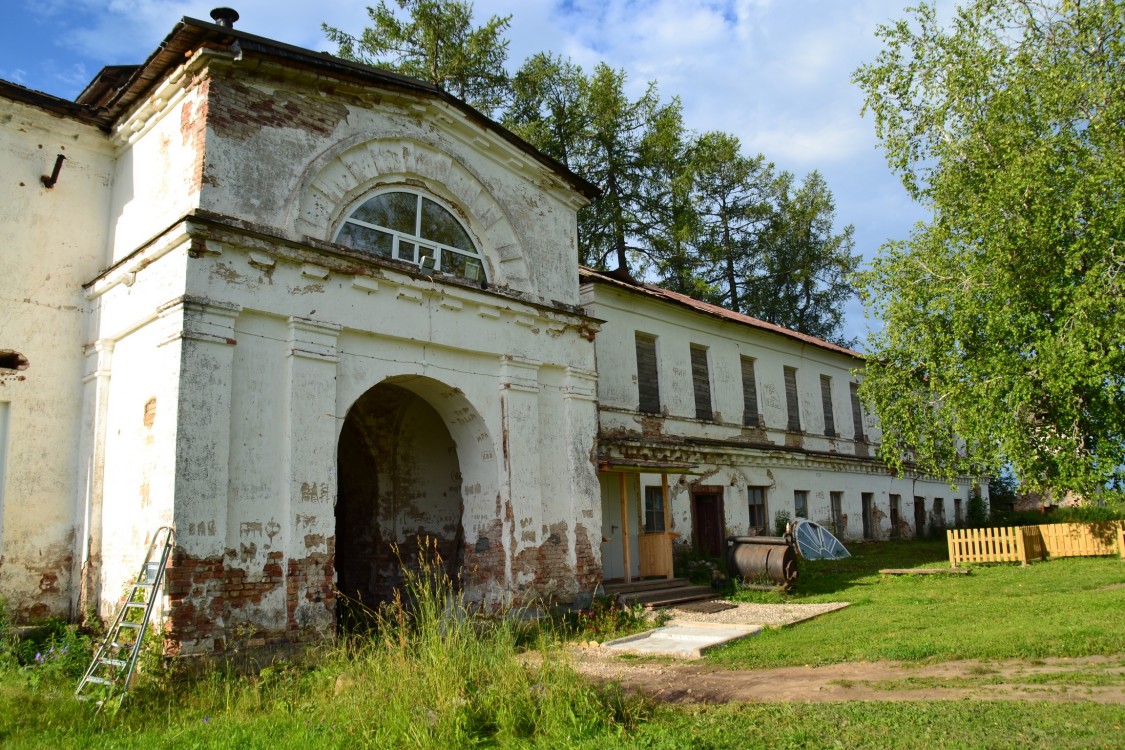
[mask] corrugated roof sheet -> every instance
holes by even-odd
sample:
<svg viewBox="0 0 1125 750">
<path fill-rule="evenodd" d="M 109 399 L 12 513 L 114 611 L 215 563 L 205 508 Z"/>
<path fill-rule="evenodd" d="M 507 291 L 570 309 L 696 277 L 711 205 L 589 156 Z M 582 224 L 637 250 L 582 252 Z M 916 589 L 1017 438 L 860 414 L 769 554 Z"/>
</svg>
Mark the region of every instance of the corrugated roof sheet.
<svg viewBox="0 0 1125 750">
<path fill-rule="evenodd" d="M 691 309 L 701 313 L 733 323 L 750 327 L 864 361 L 866 356 L 859 352 L 810 335 L 799 332 L 746 315 L 695 299 L 686 295 L 653 285 L 640 283 L 632 284 L 609 275 L 586 267 L 579 267 L 580 282 L 585 282 L 606 284 L 622 290 L 638 294 Z"/>
</svg>

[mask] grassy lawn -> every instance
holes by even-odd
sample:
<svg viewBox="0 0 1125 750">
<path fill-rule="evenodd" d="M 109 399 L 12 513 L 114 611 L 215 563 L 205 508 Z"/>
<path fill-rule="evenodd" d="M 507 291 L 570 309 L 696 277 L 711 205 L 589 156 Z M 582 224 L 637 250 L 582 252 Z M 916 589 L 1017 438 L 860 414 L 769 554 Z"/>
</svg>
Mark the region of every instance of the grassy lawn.
<svg viewBox="0 0 1125 750">
<path fill-rule="evenodd" d="M 969 576 L 882 576 L 877 571 L 882 568 L 948 567 L 945 543 L 924 541 L 850 545 L 853 557 L 837 561 L 803 562 L 795 593 L 788 597 L 746 591 L 738 596 L 742 601 L 851 602 L 852 606 L 797 627 L 765 633 L 711 653 L 712 661 L 739 669 L 795 665 L 820 665 L 853 661 L 1033 658 L 1125 653 L 1125 588 L 1125 562 L 1118 558 L 1074 558 L 1035 563 L 1025 568 L 1012 564 L 976 565 Z"/>
<path fill-rule="evenodd" d="M 130 695 L 122 711 L 101 713 L 71 697 L 76 680 L 54 657 L 20 667 L 0 650 L 0 748 L 26 748 L 447 748 L 470 747 L 630 748 L 1111 748 L 1125 747 L 1125 707 L 1087 702 L 989 701 L 803 703 L 713 706 L 661 705 L 590 685 L 567 666 L 555 644 L 540 642 L 546 658 L 530 667 L 518 658 L 522 635 L 510 624 L 445 618 L 446 593 L 437 591 L 411 627 L 392 627 L 351 648 L 327 647 L 306 665 L 280 664 L 251 677 L 210 673 L 191 680 L 151 680 Z M 840 662 L 855 659 L 921 659 L 1037 657 L 1102 653 L 1125 663 L 1125 590 L 1106 587 L 1125 581 L 1125 563 L 1115 559 L 1080 559 L 975 569 L 971 576 L 883 578 L 876 571 L 882 567 L 937 566 L 944 558 L 940 543 L 857 545 L 852 560 L 807 565 L 793 601 L 851 600 L 855 606 L 816 621 L 744 641 L 711 658 L 733 667 Z M 1068 673 L 1042 676 L 1042 685 L 1120 685 L 1122 677 L 1078 666 Z M 984 665 L 958 684 L 986 689 L 995 678 Z M 913 687 L 903 680 L 886 688 Z"/>
</svg>

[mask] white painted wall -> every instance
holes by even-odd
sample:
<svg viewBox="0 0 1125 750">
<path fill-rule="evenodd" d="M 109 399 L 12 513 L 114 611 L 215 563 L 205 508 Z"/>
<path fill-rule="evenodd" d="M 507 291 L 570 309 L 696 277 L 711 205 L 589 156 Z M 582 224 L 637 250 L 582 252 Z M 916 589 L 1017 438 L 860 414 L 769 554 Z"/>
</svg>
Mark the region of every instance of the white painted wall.
<svg viewBox="0 0 1125 750">
<path fill-rule="evenodd" d="M 19 351 L 30 363 L 24 371 L 0 370 L 0 399 L 7 413 L 6 459 L 0 513 L 0 591 L 19 618 L 70 614 L 73 551 L 84 486 L 79 457 L 85 311 L 88 307 L 80 286 L 98 273 L 105 254 L 112 156 L 106 137 L 99 130 L 8 99 L 0 98 L 0 171 L 5 183 L 4 201 L 0 201 L 0 275 L 0 349 Z M 58 153 L 66 156 L 57 183 L 48 190 L 40 178 L 51 174 Z"/>
</svg>

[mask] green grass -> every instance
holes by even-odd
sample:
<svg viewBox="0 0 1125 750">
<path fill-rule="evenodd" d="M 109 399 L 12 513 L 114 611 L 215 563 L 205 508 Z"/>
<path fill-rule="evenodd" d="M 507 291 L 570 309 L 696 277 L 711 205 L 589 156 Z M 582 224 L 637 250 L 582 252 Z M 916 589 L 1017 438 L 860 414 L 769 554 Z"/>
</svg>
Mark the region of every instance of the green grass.
<svg viewBox="0 0 1125 750">
<path fill-rule="evenodd" d="M 592 686 L 567 666 L 555 644 L 538 640 L 541 658 L 529 663 L 518 652 L 527 631 L 514 619 L 481 618 L 469 612 L 440 579 L 424 579 L 410 596 L 411 606 L 388 609 L 369 636 L 318 651 L 303 665 L 280 663 L 253 677 L 216 671 L 193 679 L 152 681 L 131 693 L 121 711 L 101 713 L 71 697 L 76 680 L 59 660 L 19 664 L 0 651 L 0 748 L 355 748 L 360 747 L 739 748 L 1107 748 L 1124 746 L 1125 708 L 1088 702 L 954 701 L 740 704 L 724 706 L 664 706 Z M 1122 592 L 1101 590 L 1125 579 L 1125 565 L 1119 560 L 1092 559 L 1049 562 L 1021 570 L 1013 565 L 979 568 L 969 577 L 881 578 L 879 567 L 930 566 L 941 562 L 941 544 L 858 545 L 852 560 L 806 566 L 794 601 L 851 600 L 855 607 L 797 627 L 748 640 L 721 653 L 722 664 L 825 663 L 880 654 L 915 654 L 921 659 L 1024 656 L 1042 657 L 1101 652 L 1122 654 Z M 1120 685 L 1123 676 L 1076 664 L 1058 675 L 1023 675 L 1020 682 L 1042 687 L 1046 699 L 1061 686 Z M 986 664 L 955 681 L 901 680 L 886 688 L 973 687 L 985 694 L 998 675 Z"/>
<path fill-rule="evenodd" d="M 1125 597 L 1120 589 L 1107 588 L 1125 581 L 1125 562 L 1117 558 L 1070 558 L 1037 563 L 1025 568 L 1014 564 L 977 565 L 969 576 L 881 576 L 879 568 L 948 567 L 945 542 L 899 542 L 851 545 L 853 557 L 836 561 L 803 562 L 794 594 L 762 598 L 749 591 L 737 595 L 743 601 L 851 602 L 851 607 L 790 629 L 769 631 L 708 654 L 713 662 L 734 668 L 832 664 L 853 661 L 1033 658 L 1125 653 Z"/>
</svg>

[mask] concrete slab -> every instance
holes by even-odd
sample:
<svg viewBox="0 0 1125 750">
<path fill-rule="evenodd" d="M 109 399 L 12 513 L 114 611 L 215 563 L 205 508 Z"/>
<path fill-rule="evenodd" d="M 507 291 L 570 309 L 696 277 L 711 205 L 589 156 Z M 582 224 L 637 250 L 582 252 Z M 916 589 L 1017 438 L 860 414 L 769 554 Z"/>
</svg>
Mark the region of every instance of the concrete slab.
<svg viewBox="0 0 1125 750">
<path fill-rule="evenodd" d="M 720 645 L 760 632 L 764 627 L 757 625 L 690 623 L 672 623 L 653 630 L 604 643 L 602 647 L 616 652 L 650 655 L 667 655 L 688 658 L 699 658 L 707 651 Z"/>
</svg>

